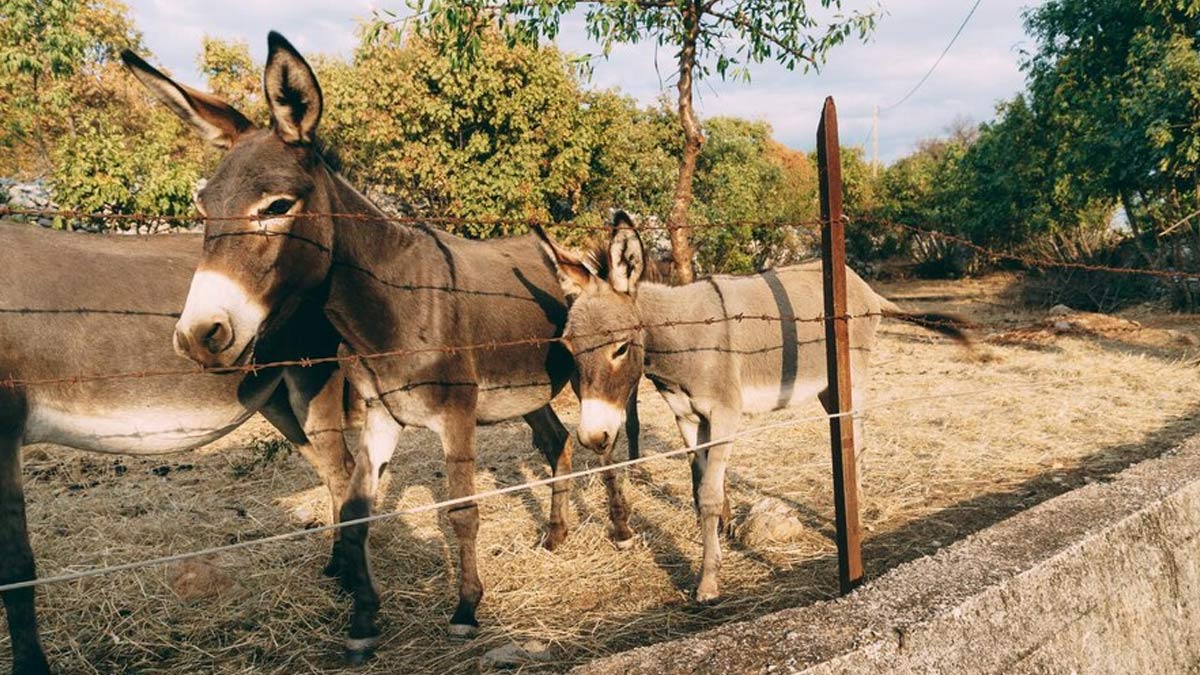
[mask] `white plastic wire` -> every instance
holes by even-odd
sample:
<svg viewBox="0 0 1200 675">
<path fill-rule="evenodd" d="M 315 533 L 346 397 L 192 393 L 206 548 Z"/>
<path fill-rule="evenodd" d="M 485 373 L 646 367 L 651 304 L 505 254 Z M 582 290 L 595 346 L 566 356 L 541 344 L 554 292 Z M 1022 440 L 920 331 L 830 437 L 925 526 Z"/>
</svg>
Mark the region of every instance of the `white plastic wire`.
<svg viewBox="0 0 1200 675">
<path fill-rule="evenodd" d="M 176 554 L 0 585 L 0 593 L 13 590 L 67 582 L 146 567 L 160 565 L 288 540 L 351 526 L 433 511 L 553 484 L 564 481 L 683 455 L 769 430 L 799 426 L 804 424 L 860 415 L 868 411 L 915 402 L 936 399 L 974 396 L 999 391 L 1039 388 L 1064 384 L 1084 382 L 1098 378 L 1081 377 L 1068 380 L 1064 378 L 1029 383 L 917 396 L 895 398 L 857 407 L 850 412 L 812 416 L 781 421 L 741 430 L 722 438 L 691 446 L 505 487 L 481 492 L 475 494 L 311 528 Z"/>
</svg>

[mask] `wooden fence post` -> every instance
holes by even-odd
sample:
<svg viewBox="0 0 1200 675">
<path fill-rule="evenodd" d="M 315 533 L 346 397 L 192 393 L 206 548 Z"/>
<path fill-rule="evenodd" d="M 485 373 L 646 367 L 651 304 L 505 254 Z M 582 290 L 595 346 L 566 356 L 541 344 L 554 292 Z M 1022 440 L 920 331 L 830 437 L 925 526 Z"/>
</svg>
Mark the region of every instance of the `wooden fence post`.
<svg viewBox="0 0 1200 675">
<path fill-rule="evenodd" d="M 817 146 L 822 228 L 822 259 L 828 382 L 827 407 L 830 414 L 849 413 L 852 409 L 850 356 L 849 351 L 849 319 L 847 314 L 844 229 L 842 205 L 842 184 L 836 108 L 832 97 L 826 97 L 817 134 Z M 839 586 L 844 595 L 862 583 L 861 533 L 859 520 L 853 420 L 848 416 L 830 418 L 837 551 L 839 560 Z"/>
</svg>

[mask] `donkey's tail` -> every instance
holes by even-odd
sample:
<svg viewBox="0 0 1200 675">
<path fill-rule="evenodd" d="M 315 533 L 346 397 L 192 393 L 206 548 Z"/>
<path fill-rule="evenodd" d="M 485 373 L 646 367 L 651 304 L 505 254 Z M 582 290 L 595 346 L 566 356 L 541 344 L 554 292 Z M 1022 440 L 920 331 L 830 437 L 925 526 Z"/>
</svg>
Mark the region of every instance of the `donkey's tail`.
<svg viewBox="0 0 1200 675">
<path fill-rule="evenodd" d="M 886 298 L 879 296 L 882 315 L 887 318 L 892 318 L 916 325 L 947 336 L 964 346 L 970 348 L 974 343 L 968 331 L 975 326 L 971 322 L 962 317 L 953 314 L 932 312 L 907 312 Z"/>
</svg>

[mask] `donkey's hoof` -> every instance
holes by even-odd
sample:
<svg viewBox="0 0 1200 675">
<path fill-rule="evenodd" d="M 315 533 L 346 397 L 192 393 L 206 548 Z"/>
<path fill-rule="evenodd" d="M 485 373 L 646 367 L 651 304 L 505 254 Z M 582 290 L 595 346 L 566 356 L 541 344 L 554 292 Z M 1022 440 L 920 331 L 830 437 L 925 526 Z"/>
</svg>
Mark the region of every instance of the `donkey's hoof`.
<svg viewBox="0 0 1200 675">
<path fill-rule="evenodd" d="M 541 542 L 541 546 L 548 551 L 553 551 L 567 539 L 567 530 L 564 528 L 559 530 L 548 530 L 543 536 Z"/>
<path fill-rule="evenodd" d="M 720 594 L 719 590 L 715 584 L 710 586 L 702 583 L 696 592 L 695 598 L 697 603 L 703 604 L 707 604 L 711 603 L 719 598 Z"/>
<path fill-rule="evenodd" d="M 638 541 L 638 537 L 632 533 L 631 535 L 624 539 L 614 541 L 614 544 L 617 549 L 623 551 L 632 550 Z"/>
<path fill-rule="evenodd" d="M 330 559 L 330 560 L 325 566 L 322 571 L 323 576 L 330 578 L 337 578 L 341 577 L 342 567 L 340 559 L 335 557 Z"/>
<path fill-rule="evenodd" d="M 350 665 L 362 665 L 369 661 L 374 655 L 374 652 L 380 641 L 379 635 L 365 638 L 350 638 L 346 640 L 345 645 L 344 660 Z"/>
<path fill-rule="evenodd" d="M 462 639 L 471 639 L 478 635 L 480 628 L 476 625 L 451 623 L 448 629 L 449 636 L 453 638 Z"/>
</svg>

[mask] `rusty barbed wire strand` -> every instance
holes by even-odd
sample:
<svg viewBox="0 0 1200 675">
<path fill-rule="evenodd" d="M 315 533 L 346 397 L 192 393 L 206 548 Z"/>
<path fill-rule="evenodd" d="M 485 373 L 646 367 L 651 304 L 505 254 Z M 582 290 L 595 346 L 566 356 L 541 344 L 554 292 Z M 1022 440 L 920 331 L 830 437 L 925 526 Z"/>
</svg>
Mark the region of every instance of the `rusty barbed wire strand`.
<svg viewBox="0 0 1200 675">
<path fill-rule="evenodd" d="M 937 230 L 931 230 L 896 221 L 871 219 L 863 219 L 866 222 L 903 229 L 918 234 L 932 236 L 964 246 L 992 260 L 1007 260 L 1021 263 L 1036 268 L 1062 268 L 1118 274 L 1153 276 L 1175 280 L 1200 280 L 1200 272 L 1189 272 L 1122 267 L 1065 261 L 1059 261 L 1014 253 L 996 251 L 975 243 L 966 238 Z"/>
<path fill-rule="evenodd" d="M 357 362 L 426 353 L 442 353 L 449 354 L 467 351 L 480 351 L 566 342 L 566 337 L 534 337 L 503 341 L 493 341 L 463 345 L 444 345 L 423 347 L 401 348 L 363 354 L 317 357 L 304 357 L 266 362 L 207 367 L 195 366 L 167 369 L 97 373 L 82 373 L 66 376 L 39 378 L 19 378 L 11 376 L 0 380 L 0 388 L 14 389 L 24 387 L 63 384 L 69 385 L 98 381 L 209 374 L 256 373 L 260 371 L 284 367 L 310 367 L 323 364 Z M 888 315 L 884 312 L 867 312 L 829 317 L 822 315 L 811 317 L 795 317 L 740 313 L 723 317 L 636 324 L 575 335 L 574 339 L 612 336 L 633 331 L 656 328 L 712 325 L 731 322 L 754 321 L 816 323 L 831 320 L 849 320 Z M 963 323 L 969 327 L 969 322 L 941 321 L 934 319 L 921 319 L 930 325 Z M 80 312 L 76 309 L 68 312 Z"/>
<path fill-rule="evenodd" d="M 191 366 L 178 368 L 100 373 L 79 373 L 64 376 L 35 378 L 19 378 L 12 375 L 0 380 L 0 388 L 12 389 L 31 386 L 70 385 L 109 380 L 211 374 L 256 373 L 260 371 L 285 367 L 310 367 L 322 364 L 356 362 L 426 353 L 453 353 L 563 343 L 563 337 L 534 337 L 505 341 L 492 341 L 473 344 L 399 348 L 371 353 L 297 358 L 214 367 Z M 1176 272 L 1053 261 L 991 250 L 959 236 L 894 221 L 870 220 L 876 224 L 901 228 L 919 234 L 942 238 L 968 247 L 992 259 L 1008 259 L 1036 267 L 1064 267 L 1102 272 L 1159 276 L 1177 280 L 1181 278 L 1191 279 L 1197 276 Z M 613 336 L 631 331 L 658 328 L 711 325 L 730 322 L 759 321 L 814 323 L 840 319 L 848 320 L 887 315 L 881 311 L 830 317 L 822 315 L 809 317 L 739 314 L 720 317 L 635 324 L 574 336 L 578 338 Z M 30 308 L 0 308 L 0 314 L 84 314 L 88 313 L 125 314 L 125 310 L 76 308 L 62 309 Z M 31 214 L 64 213 L 93 217 L 110 217 L 104 214 L 85 214 L 76 211 L 19 209 L 15 210 L 0 206 L 0 216 L 10 213 L 25 215 Z M 922 323 L 932 328 L 952 322 L 926 318 Z M 427 222 L 432 219 L 389 217 L 388 220 L 404 222 Z M 955 320 L 952 325 L 975 329 L 979 324 Z M 480 222 L 461 218 L 443 218 L 442 222 Z M 113 214 L 123 218 L 148 218 L 143 214 Z M 443 288 L 445 292 L 472 293 L 470 289 Z M 509 219 L 502 222 L 535 223 L 528 219 Z M 544 223 L 551 226 L 572 227 L 572 223 Z M 351 214 L 356 217 L 380 220 L 378 216 Z M 164 312 L 165 317 L 174 316 Z"/>
<path fill-rule="evenodd" d="M 507 217 L 417 216 L 402 216 L 346 212 L 304 212 L 303 217 L 327 217 L 368 222 L 384 222 L 417 225 L 484 225 L 488 226 L 521 225 L 528 227 L 537 226 L 548 228 L 593 230 L 607 232 L 612 228 L 608 225 L 579 223 L 574 221 L 557 221 L 533 218 Z M 0 217 L 10 216 L 64 218 L 83 220 L 108 220 L 142 222 L 193 222 L 198 224 L 206 221 L 223 222 L 269 220 L 259 215 L 219 216 L 204 217 L 199 214 L 183 214 L 101 213 L 64 209 L 34 209 L 16 208 L 0 205 Z M 697 223 L 676 227 L 663 224 L 637 224 L 637 230 L 705 229 L 736 227 L 785 228 L 814 228 L 822 225 L 819 219 L 775 223 L 747 220 L 738 220 L 709 223 Z"/>
<path fill-rule="evenodd" d="M 1200 273 L 1110 266 L 1055 260 L 990 249 L 961 236 L 887 219 L 865 218 L 860 221 L 907 230 L 913 233 L 935 237 L 967 247 L 991 260 L 1007 260 L 1038 268 L 1065 268 L 1108 273 L 1152 276 L 1176 280 L 1200 280 Z M 400 216 L 343 212 L 315 212 L 303 214 L 309 217 L 333 217 L 353 220 L 418 225 L 511 225 L 536 226 L 560 229 L 576 229 L 609 232 L 610 225 L 526 218 L 439 216 Z M 64 209 L 25 209 L 0 205 L 0 216 L 55 217 L 95 220 L 190 222 L 212 221 L 217 222 L 265 220 L 256 215 L 205 217 L 198 214 L 183 215 L 129 213 L 110 214 Z M 688 224 L 680 229 L 712 229 L 734 227 L 774 228 L 817 228 L 825 223 L 820 218 L 802 221 L 773 223 L 747 220 Z M 669 231 L 673 227 L 663 224 L 638 224 L 636 229 Z"/>
</svg>

